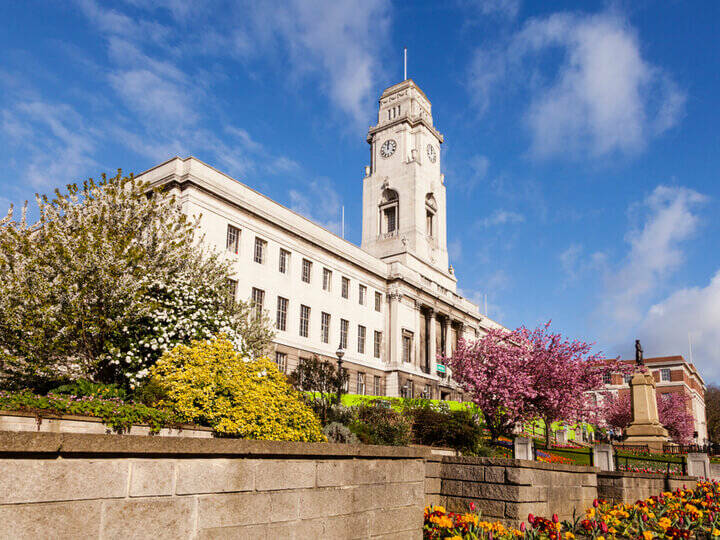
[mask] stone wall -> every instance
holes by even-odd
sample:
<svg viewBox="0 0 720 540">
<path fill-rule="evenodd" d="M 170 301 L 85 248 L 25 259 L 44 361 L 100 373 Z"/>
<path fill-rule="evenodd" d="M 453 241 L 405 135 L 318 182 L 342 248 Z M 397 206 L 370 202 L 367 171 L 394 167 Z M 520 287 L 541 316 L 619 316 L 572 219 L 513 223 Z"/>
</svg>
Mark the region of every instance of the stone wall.
<svg viewBox="0 0 720 540">
<path fill-rule="evenodd" d="M 422 537 L 425 468 L 423 459 L 430 455 L 424 449 L 213 439 L 0 432 L 0 538 L 123 538 L 173 538 L 251 538 L 256 539 L 359 538 L 418 539 Z"/>
<path fill-rule="evenodd" d="M 597 497 L 616 503 L 631 503 L 667 491 L 671 491 L 684 486 L 691 488 L 697 484 L 697 478 L 686 476 L 671 476 L 667 478 L 663 475 L 643 473 L 613 471 L 613 472 L 604 471 L 597 474 Z"/>
<path fill-rule="evenodd" d="M 580 514 L 589 506 L 597 495 L 597 469 L 581 466 L 550 464 L 529 461 L 493 458 L 445 457 L 428 460 L 426 464 L 426 504 L 440 504 L 453 511 L 466 511 L 472 501 L 485 518 L 498 519 L 510 523 L 517 523 L 527 518 L 528 513 L 547 516 L 557 513 L 561 519 L 572 518 L 573 508 Z"/>
</svg>

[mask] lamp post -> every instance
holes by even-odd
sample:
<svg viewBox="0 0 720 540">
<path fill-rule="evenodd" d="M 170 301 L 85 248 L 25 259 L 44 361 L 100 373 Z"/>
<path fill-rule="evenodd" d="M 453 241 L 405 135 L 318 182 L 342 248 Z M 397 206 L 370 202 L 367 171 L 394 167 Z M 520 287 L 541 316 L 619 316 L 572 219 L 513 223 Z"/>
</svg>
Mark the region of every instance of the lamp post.
<svg viewBox="0 0 720 540">
<path fill-rule="evenodd" d="M 343 375 L 342 366 L 343 358 L 345 351 L 341 345 L 336 351 L 336 355 L 338 359 L 338 378 L 337 401 L 338 405 L 342 404 L 341 403 L 341 395 L 343 383 Z"/>
</svg>

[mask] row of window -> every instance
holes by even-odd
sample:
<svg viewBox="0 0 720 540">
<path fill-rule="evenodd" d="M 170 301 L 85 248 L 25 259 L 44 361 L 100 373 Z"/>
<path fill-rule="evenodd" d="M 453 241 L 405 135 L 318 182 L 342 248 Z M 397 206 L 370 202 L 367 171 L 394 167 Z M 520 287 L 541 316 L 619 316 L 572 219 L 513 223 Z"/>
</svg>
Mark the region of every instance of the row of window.
<svg viewBox="0 0 720 540">
<path fill-rule="evenodd" d="M 671 381 L 671 370 L 668 368 L 664 368 L 659 370 L 660 374 L 660 381 L 667 382 Z M 603 380 L 604 384 L 612 384 L 612 374 L 606 372 L 603 376 Z M 632 374 L 625 374 L 624 377 L 624 381 L 627 385 L 629 383 L 633 376 Z"/>
<path fill-rule="evenodd" d="M 356 394 L 365 395 L 369 389 L 366 387 L 366 373 L 362 372 L 358 372 L 356 375 Z M 287 354 L 282 352 L 276 352 L 275 357 L 275 362 L 280 372 L 285 373 L 287 372 Z M 381 384 L 381 377 L 376 375 L 373 378 L 372 395 L 382 395 Z M 349 392 L 350 391 L 349 384 L 349 376 L 345 382 L 345 386 L 344 391 Z M 343 370 L 347 373 L 346 369 Z"/>
<path fill-rule="evenodd" d="M 278 295 L 276 310 L 276 329 L 283 331 L 287 331 L 289 300 Z M 300 337 L 310 337 L 311 307 L 300 304 L 299 333 Z M 323 343 L 330 343 L 331 313 L 321 312 L 320 336 Z M 251 297 L 256 316 L 260 317 L 264 308 L 265 291 L 257 288 L 253 288 Z M 365 326 L 357 325 L 357 353 L 366 354 L 366 342 L 367 330 Z M 345 350 L 348 346 L 349 321 L 345 319 L 340 319 L 340 336 L 339 345 Z M 374 330 L 373 343 L 373 354 L 375 358 L 381 358 L 382 332 Z"/>
<path fill-rule="evenodd" d="M 240 229 L 228 224 L 226 242 L 226 250 L 237 255 L 239 250 Z M 267 241 L 256 236 L 253 255 L 254 262 L 261 264 L 266 263 Z M 278 271 L 284 274 L 288 272 L 289 266 L 290 252 L 280 247 L 278 263 Z M 304 257 L 302 261 L 301 276 L 302 282 L 311 283 L 312 271 L 312 262 Z M 323 267 L 323 290 L 330 292 L 332 288 L 332 270 Z M 349 300 L 350 290 L 350 281 L 349 277 L 341 276 L 341 296 Z M 358 301 L 360 305 L 366 305 L 367 299 L 367 289 L 366 285 L 358 284 Z M 382 293 L 375 291 L 375 310 L 379 312 L 382 310 Z"/>
</svg>

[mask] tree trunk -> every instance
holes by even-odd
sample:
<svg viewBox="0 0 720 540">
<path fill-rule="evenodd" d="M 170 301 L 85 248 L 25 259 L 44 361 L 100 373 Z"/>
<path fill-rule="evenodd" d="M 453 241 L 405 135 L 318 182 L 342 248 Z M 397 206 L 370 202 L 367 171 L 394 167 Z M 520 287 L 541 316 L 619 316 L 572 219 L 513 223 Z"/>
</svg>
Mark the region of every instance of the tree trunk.
<svg viewBox="0 0 720 540">
<path fill-rule="evenodd" d="M 544 418 L 546 435 L 546 449 L 550 449 L 551 445 L 550 439 L 551 437 L 552 422 L 549 418 Z"/>
</svg>

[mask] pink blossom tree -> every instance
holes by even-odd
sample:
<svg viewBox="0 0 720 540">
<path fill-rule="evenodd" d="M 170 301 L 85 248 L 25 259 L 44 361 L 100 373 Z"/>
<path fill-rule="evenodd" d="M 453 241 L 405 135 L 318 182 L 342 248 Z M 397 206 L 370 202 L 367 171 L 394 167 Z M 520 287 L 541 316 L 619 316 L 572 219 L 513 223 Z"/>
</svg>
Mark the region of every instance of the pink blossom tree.
<svg viewBox="0 0 720 540">
<path fill-rule="evenodd" d="M 572 422 L 597 420 L 597 407 L 593 395 L 588 393 L 604 387 L 603 377 L 607 374 L 628 369 L 616 359 L 610 360 L 601 358 L 599 353 L 591 353 L 592 345 L 582 341 L 568 338 L 550 331 L 550 321 L 531 331 L 523 327 L 518 330 L 528 345 L 528 353 L 532 368 L 529 374 L 535 396 L 530 398 L 529 405 L 536 416 L 543 419 L 546 427 L 546 445 L 550 445 L 551 424 L 556 421 Z"/>
<path fill-rule="evenodd" d="M 483 414 L 485 423 L 494 441 L 502 434 L 509 433 L 516 423 L 529 419 L 531 415 L 530 402 L 536 395 L 531 376 L 531 357 L 528 353 L 529 347 L 526 336 L 518 331 L 509 331 L 502 329 L 490 329 L 487 334 L 480 339 L 472 342 L 460 340 L 456 351 L 452 357 L 444 360 L 452 369 L 452 376 L 471 397 Z"/>
<path fill-rule="evenodd" d="M 673 441 L 683 444 L 691 442 L 694 434 L 694 418 L 688 410 L 688 397 L 681 393 L 657 393 L 657 400 L 659 420 L 667 430 Z M 624 430 L 632 422 L 631 401 L 629 392 L 619 396 L 613 392 L 603 395 L 603 405 L 602 409 L 604 422 L 609 426 Z"/>
</svg>

